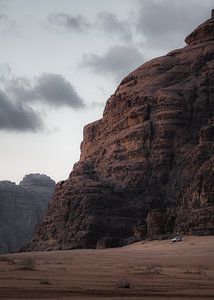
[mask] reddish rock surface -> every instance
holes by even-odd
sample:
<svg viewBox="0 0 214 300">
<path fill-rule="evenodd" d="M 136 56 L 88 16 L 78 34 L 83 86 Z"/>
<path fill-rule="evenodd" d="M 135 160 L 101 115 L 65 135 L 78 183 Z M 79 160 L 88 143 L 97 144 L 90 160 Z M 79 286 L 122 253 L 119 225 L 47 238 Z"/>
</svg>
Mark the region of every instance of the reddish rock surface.
<svg viewBox="0 0 214 300">
<path fill-rule="evenodd" d="M 186 38 L 187 46 L 169 53 L 165 56 L 154 59 L 144 64 L 124 78 L 113 95 L 108 99 L 102 119 L 85 126 L 80 161 L 75 165 L 67 181 L 58 183 L 55 193 L 43 222 L 37 227 L 29 250 L 84 248 L 102 247 L 131 240 L 175 232 L 190 234 L 214 234 L 213 178 L 214 146 L 213 142 L 214 122 L 213 114 L 214 102 L 214 20 L 213 16 L 199 27 Z"/>
</svg>

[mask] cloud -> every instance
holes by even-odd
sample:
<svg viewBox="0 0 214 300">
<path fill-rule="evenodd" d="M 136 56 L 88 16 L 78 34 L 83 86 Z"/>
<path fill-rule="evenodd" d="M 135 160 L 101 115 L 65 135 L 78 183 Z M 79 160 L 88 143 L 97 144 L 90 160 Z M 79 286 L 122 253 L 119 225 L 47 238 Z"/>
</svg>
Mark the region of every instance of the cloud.
<svg viewBox="0 0 214 300">
<path fill-rule="evenodd" d="M 196 0 L 191 0 L 187 1 L 181 0 L 174 1 L 170 0 L 146 0 L 142 1 L 138 0 L 139 6 L 139 10 L 136 24 L 137 32 L 144 36 L 146 42 L 148 46 L 153 47 L 164 48 L 169 46 L 172 48 L 177 46 L 179 41 L 181 42 L 184 41 L 184 37 L 191 31 L 190 26 L 192 23 L 192 29 L 198 25 L 199 20 L 203 21 L 206 17 L 209 17 L 210 13 L 210 9 L 213 5 L 212 0 L 206 0 L 202 1 Z"/>
<path fill-rule="evenodd" d="M 11 69 L 8 63 L 0 63 L 0 86 L 2 83 L 3 85 L 6 80 L 7 82 L 7 80 L 10 76 L 11 73 Z"/>
<path fill-rule="evenodd" d="M 48 20 L 49 24 L 66 29 L 66 30 L 70 30 L 74 31 L 78 33 L 86 31 L 90 26 L 90 25 L 86 17 L 82 15 L 75 15 L 64 13 L 59 13 L 57 14 L 51 14 L 48 16 Z"/>
<path fill-rule="evenodd" d="M 20 103 L 15 103 L 10 100 L 6 94 L 2 91 L 0 91 L 0 130 L 15 131 L 23 132 L 24 131 L 30 131 L 34 132 L 41 131 L 43 128 L 43 123 L 41 118 L 39 114 L 35 112 L 32 108 L 25 106 L 24 106 Z"/>
<path fill-rule="evenodd" d="M 48 104 L 55 107 L 68 106 L 73 108 L 76 109 L 84 107 L 83 101 L 74 89 L 71 83 L 66 80 L 62 75 L 58 74 L 56 74 L 46 73 L 37 78 L 37 82 L 35 86 L 32 91 L 37 97 L 39 98 L 35 97 L 35 100 L 40 98 L 42 100 Z"/>
<path fill-rule="evenodd" d="M 0 14 L 0 24 L 3 23 L 4 23 L 8 21 L 8 17 L 4 14 Z"/>
<path fill-rule="evenodd" d="M 97 31 L 102 34 L 104 33 L 111 37 L 118 37 L 122 41 L 129 42 L 133 39 L 131 30 L 130 29 L 130 24 L 126 21 L 118 19 L 117 15 L 106 11 L 101 11 L 96 17 L 94 22 L 89 21 L 86 16 L 82 15 L 75 15 L 64 13 L 50 14 L 47 19 L 49 25 L 59 28 L 65 29 L 68 31 L 73 31 L 79 33 L 88 32 L 88 30 L 93 31 Z"/>
<path fill-rule="evenodd" d="M 7 15 L 3 14 L 0 14 L 0 33 L 4 33 L 6 30 L 7 32 L 7 30 L 10 25 L 10 21 Z"/>
<path fill-rule="evenodd" d="M 97 74 L 97 73 L 105 76 L 110 77 L 117 81 L 122 79 L 128 73 L 140 65 L 144 62 L 144 56 L 140 53 L 138 49 L 133 46 L 127 46 L 115 45 L 108 50 L 104 55 L 90 54 L 84 54 L 82 58 L 81 67 L 88 68 L 93 72 Z"/>
<path fill-rule="evenodd" d="M 110 13 L 105 11 L 98 13 L 96 24 L 97 28 L 111 36 L 115 36 L 116 35 L 122 40 L 128 42 L 128 41 L 132 41 L 132 33 L 130 29 L 130 25 L 128 22 L 119 20 L 116 14 Z"/>
<path fill-rule="evenodd" d="M 0 130 L 14 131 L 23 132 L 27 131 L 36 132 L 45 130 L 42 117 L 45 111 L 39 105 L 41 113 L 35 110 L 35 104 L 40 103 L 53 108 L 69 107 L 76 110 L 85 107 L 85 105 L 80 97 L 76 92 L 71 83 L 66 80 L 62 75 L 47 73 L 36 77 L 32 80 L 26 77 L 19 77 L 12 74 L 9 64 L 0 64 Z"/>
<path fill-rule="evenodd" d="M 81 97 L 77 93 L 71 83 L 68 81 L 60 74 L 45 73 L 40 76 L 36 77 L 34 81 L 32 81 L 25 77 L 15 77 L 7 83 L 6 89 L 8 93 L 13 96 L 16 100 L 21 101 L 26 101 L 32 104 L 36 102 L 42 103 L 54 108 L 58 108 L 66 106 L 75 109 L 84 108 L 84 103 Z"/>
<path fill-rule="evenodd" d="M 16 33 L 16 34 L 18 33 L 16 28 L 17 26 L 16 22 L 10 19 L 7 15 L 3 14 L 0 14 L 0 32 L 1 34 L 5 34 L 12 33 L 12 34 Z"/>
</svg>

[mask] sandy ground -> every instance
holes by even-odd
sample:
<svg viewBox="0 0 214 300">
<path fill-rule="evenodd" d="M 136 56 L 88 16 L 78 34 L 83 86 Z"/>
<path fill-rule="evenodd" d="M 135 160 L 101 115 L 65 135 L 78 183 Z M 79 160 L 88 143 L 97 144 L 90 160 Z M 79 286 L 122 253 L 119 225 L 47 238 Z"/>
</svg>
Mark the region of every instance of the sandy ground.
<svg viewBox="0 0 214 300">
<path fill-rule="evenodd" d="M 148 299 L 214 299 L 214 237 L 184 237 L 183 241 L 172 244 L 169 240 L 161 241 L 151 241 L 141 242 L 121 248 L 98 250 L 78 250 L 23 253 L 0 256 L 0 299 L 60 299 L 64 300 L 72 299 L 77 300 L 84 299 L 88 300 L 97 299 L 127 299 L 131 300 Z M 27 257 L 36 263 L 32 270 L 22 269 L 23 261 Z M 123 287 L 129 284 L 129 288 Z"/>
</svg>

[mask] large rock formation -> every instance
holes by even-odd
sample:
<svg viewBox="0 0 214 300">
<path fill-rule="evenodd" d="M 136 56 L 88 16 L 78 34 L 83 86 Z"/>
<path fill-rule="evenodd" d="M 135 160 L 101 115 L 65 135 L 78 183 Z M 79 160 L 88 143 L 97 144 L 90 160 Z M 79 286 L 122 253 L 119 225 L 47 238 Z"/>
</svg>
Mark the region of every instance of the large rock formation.
<svg viewBox="0 0 214 300">
<path fill-rule="evenodd" d="M 68 179 L 58 184 L 45 217 L 35 233 L 28 250 L 90 248 L 120 245 L 135 238 L 155 237 L 174 232 L 190 234 L 214 234 L 213 178 L 214 147 L 213 143 L 214 133 L 214 20 L 213 16 L 186 38 L 187 46 L 181 49 L 175 50 L 162 57 L 154 59 L 144 64 L 124 78 L 113 95 L 108 100 L 103 114 L 103 118 L 85 127 L 80 160 L 74 167 Z"/>
<path fill-rule="evenodd" d="M 9 181 L 0 181 L 0 253 L 10 252 L 14 252 L 23 246 L 30 242 L 35 225 L 40 222 L 43 216 L 54 190 L 55 182 L 49 177 L 45 175 L 35 174 L 25 175 L 23 180 L 17 185 Z"/>
</svg>

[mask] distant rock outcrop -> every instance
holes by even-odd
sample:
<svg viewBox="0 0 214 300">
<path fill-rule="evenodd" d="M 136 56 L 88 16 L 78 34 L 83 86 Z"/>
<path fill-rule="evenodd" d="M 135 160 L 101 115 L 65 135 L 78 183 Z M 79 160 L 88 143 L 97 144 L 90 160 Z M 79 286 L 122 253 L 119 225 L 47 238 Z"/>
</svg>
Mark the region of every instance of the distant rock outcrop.
<svg viewBox="0 0 214 300">
<path fill-rule="evenodd" d="M 149 236 L 153 238 L 175 232 L 190 234 L 214 234 L 214 146 L 213 142 L 214 122 L 214 20 L 213 16 L 186 38 L 187 46 L 181 49 L 175 50 L 162 57 L 154 59 L 144 64 L 124 78 L 114 94 L 108 100 L 103 114 L 103 118 L 85 127 L 80 160 L 74 167 L 68 179 L 58 183 L 46 215 L 34 235 L 28 250 L 87 248 L 99 248 L 115 246 L 130 240 L 144 238 Z"/>
<path fill-rule="evenodd" d="M 51 178 L 45 175 L 35 174 L 25 175 L 23 180 L 17 185 L 9 181 L 0 181 L 0 253 L 13 252 L 17 251 L 21 247 L 29 243 L 32 237 L 32 233 L 35 226 L 41 219 L 47 207 L 48 203 L 54 191 L 55 183 Z"/>
</svg>

